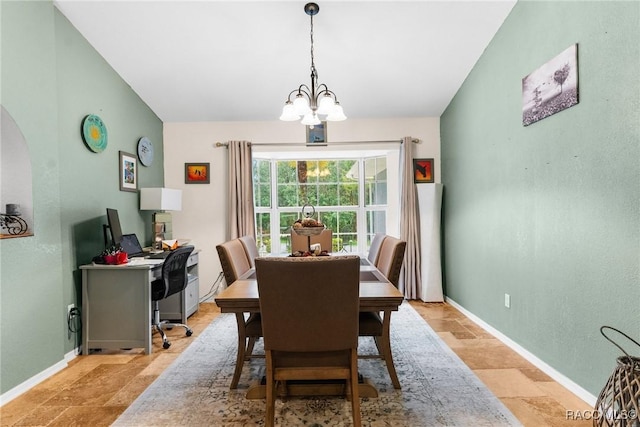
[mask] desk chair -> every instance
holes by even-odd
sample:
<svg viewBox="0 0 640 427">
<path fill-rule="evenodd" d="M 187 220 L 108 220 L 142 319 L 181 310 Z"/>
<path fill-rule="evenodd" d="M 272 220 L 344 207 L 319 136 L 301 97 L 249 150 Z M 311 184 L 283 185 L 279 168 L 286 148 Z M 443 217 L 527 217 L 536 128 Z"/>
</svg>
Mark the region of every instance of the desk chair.
<svg viewBox="0 0 640 427">
<path fill-rule="evenodd" d="M 352 403 L 353 426 L 361 426 L 361 420 L 358 383 L 357 354 L 359 298 L 359 256 L 344 256 L 340 257 L 272 258 L 256 258 L 256 273 L 262 319 L 266 360 L 266 426 L 274 426 L 276 385 L 280 381 L 286 390 L 286 380 L 328 380 L 339 379 L 346 380 L 346 392 Z"/>
<path fill-rule="evenodd" d="M 367 258 L 372 265 L 377 265 L 378 258 L 380 253 L 381 246 L 386 237 L 385 233 L 376 233 L 372 239 Z"/>
<path fill-rule="evenodd" d="M 321 249 L 328 252 L 332 252 L 332 229 L 324 229 L 320 234 L 312 236 L 310 240 L 311 244 L 315 244 L 319 243 L 321 245 Z M 309 250 L 309 241 L 307 236 L 302 235 L 298 235 L 295 231 L 291 230 L 291 253 L 298 251 L 304 252 Z"/>
<path fill-rule="evenodd" d="M 254 263 L 255 258 L 259 257 L 259 252 L 257 246 L 256 241 L 254 237 L 249 235 L 246 235 L 239 238 L 239 239 L 243 245 L 247 257 L 251 268 L 255 268 L 255 261 Z"/>
<path fill-rule="evenodd" d="M 245 360 L 252 358 L 263 358 L 263 355 L 254 355 L 253 352 L 256 340 L 262 337 L 262 326 L 260 313 L 250 313 L 247 319 L 243 313 L 236 313 L 238 324 L 238 350 L 235 368 L 230 388 L 235 389 L 237 387 Z M 218 245 L 216 247 L 227 285 L 228 287 L 241 276 L 248 272 L 251 268 L 251 264 L 244 245 L 240 239 L 234 239 Z"/>
<path fill-rule="evenodd" d="M 394 365 L 392 355 L 389 337 L 389 333 L 383 333 L 383 320 L 379 312 L 361 312 L 359 315 L 359 336 L 369 336 L 373 337 L 378 351 L 378 355 L 360 355 L 359 358 L 379 358 L 385 361 L 394 388 L 399 389 L 401 388 Z M 393 285 L 397 287 L 406 249 L 406 242 L 391 236 L 386 236 L 383 240 L 380 249 L 377 261 L 376 266 L 381 272 Z"/>
<path fill-rule="evenodd" d="M 159 301 L 184 290 L 188 283 L 188 279 L 186 266 L 190 255 L 194 248 L 193 246 L 184 246 L 174 250 L 166 257 L 162 267 L 161 278 L 151 283 L 152 291 L 153 311 L 152 328 L 156 329 L 161 336 L 163 341 L 163 349 L 169 348 L 171 344 L 167 338 L 163 328 L 171 329 L 174 327 L 184 327 L 186 331 L 186 336 L 191 336 L 193 332 L 187 325 L 179 323 L 174 323 L 160 320 Z"/>
</svg>

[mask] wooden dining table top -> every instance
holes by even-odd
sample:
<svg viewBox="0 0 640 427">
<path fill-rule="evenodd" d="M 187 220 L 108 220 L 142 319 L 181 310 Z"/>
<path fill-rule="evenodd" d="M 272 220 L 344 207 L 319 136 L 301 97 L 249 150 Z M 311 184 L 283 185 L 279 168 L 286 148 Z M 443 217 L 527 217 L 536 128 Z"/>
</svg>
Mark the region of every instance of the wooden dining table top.
<svg viewBox="0 0 640 427">
<path fill-rule="evenodd" d="M 404 298 L 403 294 L 392 284 L 388 281 L 376 267 L 363 260 L 360 269 L 360 286 L 359 291 L 360 311 L 396 311 Z M 222 312 L 260 312 L 258 288 L 254 269 L 251 269 L 215 297 L 215 302 L 220 308 Z"/>
</svg>

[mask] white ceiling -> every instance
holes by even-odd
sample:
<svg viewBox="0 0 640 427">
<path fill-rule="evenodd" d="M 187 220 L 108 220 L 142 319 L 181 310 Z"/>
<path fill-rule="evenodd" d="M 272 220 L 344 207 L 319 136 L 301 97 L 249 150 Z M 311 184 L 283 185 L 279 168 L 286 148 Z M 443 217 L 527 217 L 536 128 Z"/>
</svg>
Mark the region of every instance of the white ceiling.
<svg viewBox="0 0 640 427">
<path fill-rule="evenodd" d="M 303 10 L 306 1 L 268 1 L 54 0 L 56 6 L 105 59 L 164 122 L 277 120 L 288 93 L 303 83 L 310 84 L 310 20 Z M 315 63 L 320 83 L 324 83 L 336 93 L 347 117 L 358 118 L 440 116 L 514 5 L 516 0 L 426 1 L 328 1 L 317 1 L 321 11 L 314 18 Z"/>
</svg>

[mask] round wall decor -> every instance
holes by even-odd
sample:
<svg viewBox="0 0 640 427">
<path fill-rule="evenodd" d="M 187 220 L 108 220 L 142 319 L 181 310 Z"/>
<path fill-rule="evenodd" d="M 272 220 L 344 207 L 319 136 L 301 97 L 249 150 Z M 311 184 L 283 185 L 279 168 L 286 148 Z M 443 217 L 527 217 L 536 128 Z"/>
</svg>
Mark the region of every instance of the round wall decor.
<svg viewBox="0 0 640 427">
<path fill-rule="evenodd" d="M 107 130 L 102 120 L 96 115 L 90 114 L 83 119 L 81 129 L 84 142 L 91 151 L 98 153 L 102 152 L 106 148 L 108 143 Z"/>
<path fill-rule="evenodd" d="M 154 150 L 152 142 L 146 137 L 142 137 L 138 142 L 137 149 L 138 156 L 140 160 L 142 165 L 146 166 L 150 166 L 152 164 L 154 155 Z"/>
</svg>

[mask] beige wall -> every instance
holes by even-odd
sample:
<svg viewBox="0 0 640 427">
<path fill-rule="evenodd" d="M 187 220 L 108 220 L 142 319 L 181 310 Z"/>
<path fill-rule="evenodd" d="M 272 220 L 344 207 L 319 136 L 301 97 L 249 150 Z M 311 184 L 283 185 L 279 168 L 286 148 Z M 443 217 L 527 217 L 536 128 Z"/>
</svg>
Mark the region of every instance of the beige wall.
<svg viewBox="0 0 640 427">
<path fill-rule="evenodd" d="M 267 122 L 224 122 L 164 123 L 164 153 L 165 187 L 183 189 L 183 211 L 173 213 L 174 238 L 189 238 L 200 251 L 200 296 L 209 292 L 221 269 L 215 246 L 228 238 L 227 227 L 227 150 L 215 147 L 216 142 L 225 142 L 231 140 L 247 140 L 261 144 L 303 143 L 306 135 L 305 127 L 297 123 L 271 121 Z M 380 119 L 363 120 L 349 119 L 344 122 L 329 122 L 327 128 L 328 147 L 318 149 L 331 150 L 331 142 L 399 140 L 405 136 L 421 139 L 421 143 L 415 145 L 415 157 L 434 158 L 436 182 L 440 182 L 440 143 L 439 118 L 420 118 Z M 211 164 L 210 184 L 184 184 L 184 166 L 185 162 L 207 162 Z M 343 149 L 381 148 L 378 144 L 360 143 L 348 146 L 340 145 Z M 309 150 L 303 145 L 299 145 L 301 151 Z"/>
</svg>

